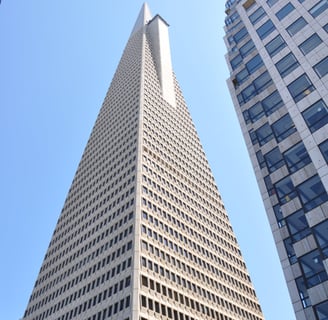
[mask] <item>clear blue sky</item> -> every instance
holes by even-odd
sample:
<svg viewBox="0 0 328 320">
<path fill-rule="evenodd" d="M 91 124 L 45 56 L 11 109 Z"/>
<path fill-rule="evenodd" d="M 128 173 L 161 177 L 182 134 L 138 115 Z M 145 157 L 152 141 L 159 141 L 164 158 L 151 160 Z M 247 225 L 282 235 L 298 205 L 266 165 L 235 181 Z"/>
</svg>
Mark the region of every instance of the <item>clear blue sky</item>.
<svg viewBox="0 0 328 320">
<path fill-rule="evenodd" d="M 0 68 L 0 145 L 1 149 L 0 166 L 0 184 L 1 218 L 0 251 L 2 256 L 0 267 L 0 320 L 18 320 L 23 314 L 49 242 L 79 161 L 101 105 L 143 1 L 119 0 L 99 0 L 95 1 L 75 0 L 30 0 L 3 0 L 0 6 L 0 31 L 1 35 Z M 149 0 L 149 5 L 153 15 L 158 13 L 169 23 L 173 66 L 214 174 L 240 245 L 264 313 L 267 320 L 295 320 L 277 254 L 249 159 L 226 84 L 228 73 L 224 57 L 226 50 L 223 40 L 224 10 L 224 1 L 211 0 L 203 1 Z"/>
</svg>

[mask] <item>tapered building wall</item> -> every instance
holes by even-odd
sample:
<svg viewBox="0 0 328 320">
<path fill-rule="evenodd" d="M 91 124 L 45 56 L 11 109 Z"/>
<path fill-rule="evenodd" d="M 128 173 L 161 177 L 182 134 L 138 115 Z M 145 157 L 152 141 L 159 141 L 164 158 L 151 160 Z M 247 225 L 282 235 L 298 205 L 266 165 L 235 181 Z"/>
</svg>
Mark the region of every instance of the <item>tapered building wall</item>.
<svg viewBox="0 0 328 320">
<path fill-rule="evenodd" d="M 263 316 L 225 209 L 180 89 L 172 69 L 167 22 L 158 15 L 153 18 L 147 5 L 144 5 L 134 27 L 86 147 L 49 246 L 23 319 L 143 319 L 216 319 L 225 320 L 246 319 L 261 320 Z"/>
<path fill-rule="evenodd" d="M 328 111 L 327 107 L 328 99 L 328 3 L 324 0 L 245 0 L 226 1 L 225 41 L 228 49 L 226 59 L 232 76 L 227 82 L 235 107 L 252 163 L 276 244 L 297 319 L 328 319 L 328 184 Z"/>
</svg>

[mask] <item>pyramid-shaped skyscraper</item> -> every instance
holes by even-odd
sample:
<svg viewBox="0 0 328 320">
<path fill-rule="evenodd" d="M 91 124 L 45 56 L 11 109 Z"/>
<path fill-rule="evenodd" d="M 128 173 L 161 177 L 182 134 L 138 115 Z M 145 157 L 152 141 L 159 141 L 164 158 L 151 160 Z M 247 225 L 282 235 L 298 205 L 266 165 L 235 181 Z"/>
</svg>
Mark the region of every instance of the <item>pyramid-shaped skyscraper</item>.
<svg viewBox="0 0 328 320">
<path fill-rule="evenodd" d="M 57 320 L 80 319 L 90 320 L 121 319 L 125 320 L 168 319 L 190 320 L 203 319 L 234 320 L 239 319 L 261 320 L 263 316 L 232 228 L 185 102 L 172 69 L 168 31 L 168 24 L 158 15 L 152 18 L 148 5 L 144 4 L 132 32 L 87 144 L 51 240 L 23 318 L 29 320 L 53 319 Z"/>
</svg>

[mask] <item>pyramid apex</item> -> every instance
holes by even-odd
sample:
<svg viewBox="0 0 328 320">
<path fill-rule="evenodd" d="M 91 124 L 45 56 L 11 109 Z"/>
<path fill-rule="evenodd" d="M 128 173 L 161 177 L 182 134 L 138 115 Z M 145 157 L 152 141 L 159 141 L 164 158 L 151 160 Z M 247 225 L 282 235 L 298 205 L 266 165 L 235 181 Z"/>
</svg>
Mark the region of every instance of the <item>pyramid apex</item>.
<svg viewBox="0 0 328 320">
<path fill-rule="evenodd" d="M 141 9 L 138 17 L 135 24 L 131 34 L 135 33 L 137 31 L 145 25 L 152 19 L 152 15 L 149 8 L 148 4 L 145 2 L 144 2 Z"/>
</svg>

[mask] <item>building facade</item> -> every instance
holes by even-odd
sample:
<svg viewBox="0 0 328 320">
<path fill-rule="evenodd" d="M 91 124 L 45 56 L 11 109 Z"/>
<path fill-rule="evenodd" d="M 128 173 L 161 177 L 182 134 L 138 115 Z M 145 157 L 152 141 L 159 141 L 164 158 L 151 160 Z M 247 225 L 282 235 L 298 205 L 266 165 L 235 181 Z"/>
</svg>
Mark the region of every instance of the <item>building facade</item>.
<svg viewBox="0 0 328 320">
<path fill-rule="evenodd" d="M 263 316 L 244 262 L 222 201 L 180 89 L 172 69 L 167 22 L 158 15 L 152 17 L 146 3 L 140 12 L 91 134 L 56 226 L 23 318 L 29 320 L 53 319 L 57 320 L 78 319 L 93 320 L 116 319 L 174 319 L 185 320 L 208 319 L 231 320 L 243 319 L 262 320 Z"/>
<path fill-rule="evenodd" d="M 226 2 L 225 40 L 228 51 L 226 58 L 230 71 L 230 77 L 227 82 L 253 166 L 279 255 L 297 320 L 310 319 L 322 320 L 328 318 L 328 170 L 327 164 L 328 158 L 328 6 L 327 0 L 231 0 Z"/>
</svg>

